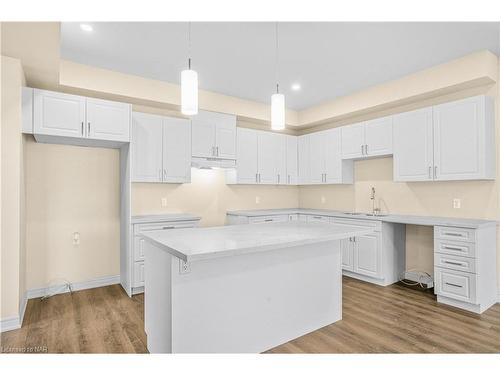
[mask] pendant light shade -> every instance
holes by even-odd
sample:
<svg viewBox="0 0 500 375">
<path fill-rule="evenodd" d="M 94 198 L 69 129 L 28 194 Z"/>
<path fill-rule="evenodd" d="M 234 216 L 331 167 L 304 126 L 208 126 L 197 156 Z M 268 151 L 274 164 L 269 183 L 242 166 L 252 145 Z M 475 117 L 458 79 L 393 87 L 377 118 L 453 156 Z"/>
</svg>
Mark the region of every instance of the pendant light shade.
<svg viewBox="0 0 500 375">
<path fill-rule="evenodd" d="M 196 71 L 190 69 L 186 69 L 181 72 L 181 110 L 182 114 L 190 116 L 198 114 L 198 75 Z"/>
<path fill-rule="evenodd" d="M 276 93 L 271 96 L 271 126 L 272 130 L 281 130 L 285 129 L 285 98 L 283 94 Z"/>
</svg>

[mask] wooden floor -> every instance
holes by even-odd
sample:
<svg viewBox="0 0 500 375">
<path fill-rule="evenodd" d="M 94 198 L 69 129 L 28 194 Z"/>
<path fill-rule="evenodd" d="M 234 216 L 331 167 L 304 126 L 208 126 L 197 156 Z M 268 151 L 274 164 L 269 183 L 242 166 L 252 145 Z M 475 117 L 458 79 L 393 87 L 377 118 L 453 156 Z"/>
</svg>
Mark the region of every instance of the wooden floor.
<svg viewBox="0 0 500 375">
<path fill-rule="evenodd" d="M 388 287 L 382 287 L 343 277 L 343 320 L 273 349 L 268 353 L 493 353 L 500 353 L 500 304 L 496 305 L 483 314 L 478 315 L 442 305 L 438 305 L 432 293 L 415 290 L 396 284 Z M 145 335 L 143 329 L 143 294 L 130 299 L 118 285 L 100 288 L 56 296 L 44 301 L 30 300 L 27 307 L 23 328 L 2 334 L 1 343 L 3 352 L 30 350 L 64 353 L 82 352 L 89 353 L 147 353 Z"/>
</svg>

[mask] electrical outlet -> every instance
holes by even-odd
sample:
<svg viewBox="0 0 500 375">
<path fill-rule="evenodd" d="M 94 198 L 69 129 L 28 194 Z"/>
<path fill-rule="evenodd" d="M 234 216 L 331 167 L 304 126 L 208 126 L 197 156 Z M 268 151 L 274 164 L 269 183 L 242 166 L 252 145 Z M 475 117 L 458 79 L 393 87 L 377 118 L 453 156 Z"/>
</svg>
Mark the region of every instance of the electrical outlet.
<svg viewBox="0 0 500 375">
<path fill-rule="evenodd" d="M 461 207 L 461 199 L 456 198 L 454 199 L 453 200 L 453 208 L 456 209 L 460 209 Z"/>
<path fill-rule="evenodd" d="M 180 260 L 179 267 L 179 273 L 182 274 L 186 274 L 190 272 L 190 263 L 187 262 L 183 260 Z"/>
<path fill-rule="evenodd" d="M 260 204 L 260 197 L 258 196 L 255 197 L 255 202 L 256 204 Z"/>
<path fill-rule="evenodd" d="M 321 203 L 324 204 L 325 204 L 326 200 L 327 199 L 323 196 L 321 196 Z"/>
<path fill-rule="evenodd" d="M 73 235 L 73 245 L 78 246 L 80 243 L 80 233 L 78 232 L 74 232 Z"/>
<path fill-rule="evenodd" d="M 164 197 L 162 198 L 161 199 L 161 205 L 162 207 L 166 207 L 168 202 L 167 203 L 167 199 L 168 198 Z"/>
</svg>

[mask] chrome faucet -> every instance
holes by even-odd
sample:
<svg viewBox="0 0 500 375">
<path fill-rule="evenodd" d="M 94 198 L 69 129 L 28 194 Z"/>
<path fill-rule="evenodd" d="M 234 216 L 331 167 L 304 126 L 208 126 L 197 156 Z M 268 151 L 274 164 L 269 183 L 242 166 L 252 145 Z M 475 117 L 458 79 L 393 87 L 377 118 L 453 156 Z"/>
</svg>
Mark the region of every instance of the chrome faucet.
<svg viewBox="0 0 500 375">
<path fill-rule="evenodd" d="M 380 212 L 380 208 L 376 208 L 375 205 L 375 195 L 376 197 L 375 188 L 373 187 L 371 187 L 371 192 L 370 199 L 372 202 L 372 214 L 373 216 L 377 216 Z"/>
</svg>

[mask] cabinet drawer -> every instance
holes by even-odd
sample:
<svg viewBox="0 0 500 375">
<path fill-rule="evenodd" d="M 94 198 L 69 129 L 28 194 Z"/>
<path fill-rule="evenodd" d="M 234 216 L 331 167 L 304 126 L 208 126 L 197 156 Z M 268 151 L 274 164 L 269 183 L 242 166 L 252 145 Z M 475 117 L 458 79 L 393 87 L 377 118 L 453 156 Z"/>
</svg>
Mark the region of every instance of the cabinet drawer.
<svg viewBox="0 0 500 375">
<path fill-rule="evenodd" d="M 134 224 L 134 234 L 138 234 L 144 231 L 165 230 L 171 229 L 190 228 L 195 227 L 197 223 L 190 221 L 184 222 L 161 222 L 142 224 Z"/>
<path fill-rule="evenodd" d="M 456 270 L 472 273 L 476 273 L 476 260 L 473 258 L 469 258 L 452 255 L 445 254 L 435 253 L 434 258 L 434 265 L 437 267 Z"/>
<path fill-rule="evenodd" d="M 288 215 L 271 215 L 273 216 L 268 216 L 250 217 L 249 219 L 249 223 L 255 223 L 274 222 L 284 222 L 288 221 Z"/>
<path fill-rule="evenodd" d="M 434 236 L 435 238 L 452 240 L 472 242 L 475 242 L 475 230 L 473 229 L 465 228 L 449 227 L 435 226 L 434 231 Z"/>
<path fill-rule="evenodd" d="M 435 284 L 436 294 L 454 299 L 472 303 L 476 303 L 476 289 L 477 277 L 476 275 L 459 271 L 445 269 L 437 267 L 435 269 L 436 286 Z"/>
<path fill-rule="evenodd" d="M 475 248 L 475 244 L 466 242 L 454 241 L 445 240 L 441 239 L 434 239 L 434 251 L 438 253 L 455 255 L 469 257 L 474 258 L 476 253 Z"/>
<path fill-rule="evenodd" d="M 329 217 L 325 216 L 317 215 L 307 215 L 307 222 L 328 222 L 330 221 Z"/>
<path fill-rule="evenodd" d="M 379 221 L 370 220 L 356 219 L 342 218 L 334 217 L 332 222 L 336 224 L 340 224 L 352 226 L 358 226 L 365 227 L 374 228 L 375 231 L 380 231 L 381 229 L 381 222 Z"/>
<path fill-rule="evenodd" d="M 135 262 L 133 266 L 133 287 L 139 287 L 144 286 L 144 262 Z"/>
</svg>

